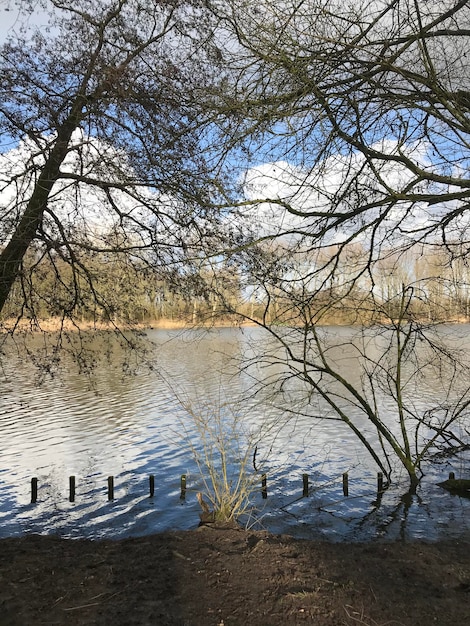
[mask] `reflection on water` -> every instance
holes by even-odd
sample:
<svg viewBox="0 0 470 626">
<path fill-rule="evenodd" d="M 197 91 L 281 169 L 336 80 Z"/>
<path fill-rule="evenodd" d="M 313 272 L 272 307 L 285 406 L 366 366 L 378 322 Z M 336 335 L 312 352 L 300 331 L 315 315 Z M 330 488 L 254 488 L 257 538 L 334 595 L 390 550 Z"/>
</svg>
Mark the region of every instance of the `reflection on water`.
<svg viewBox="0 0 470 626">
<path fill-rule="evenodd" d="M 248 372 L 237 374 L 236 359 L 251 347 L 251 340 L 261 338 L 258 329 L 221 329 L 202 334 L 151 331 L 148 336 L 156 345 L 156 368 L 125 375 L 118 359 L 99 365 L 91 381 L 62 362 L 60 377 L 45 380 L 41 386 L 35 385 L 34 367 L 16 352 L 5 361 L 0 390 L 1 463 L 0 468 L 0 536 L 9 536 L 32 532 L 60 534 L 71 537 L 116 537 L 145 534 L 162 530 L 195 528 L 199 511 L 194 493 L 202 486 L 190 446 L 201 447 L 190 418 L 169 387 L 190 398 L 196 407 L 208 400 L 219 406 L 226 398 L 244 399 L 251 382 Z M 260 492 L 253 498 L 256 514 L 244 520 L 247 524 L 304 537 L 353 540 L 373 538 L 424 538 L 433 540 L 444 537 L 470 536 L 470 501 L 451 495 L 435 485 L 453 470 L 460 477 L 468 467 L 468 459 L 462 458 L 427 469 L 427 475 L 413 501 L 402 501 L 403 484 L 396 484 L 377 499 L 376 469 L 349 431 L 336 421 L 319 421 L 304 417 L 292 418 L 283 427 L 282 416 L 269 407 L 246 401 L 243 415 L 251 431 L 266 423 L 276 424 L 258 443 L 257 459 L 265 459 L 263 470 L 268 472 L 268 498 L 263 500 Z M 38 503 L 31 504 L 31 477 L 39 478 Z M 107 500 L 107 476 L 115 476 L 115 500 Z M 186 500 L 180 500 L 180 475 L 187 474 L 188 488 Z M 69 502 L 69 478 L 76 476 L 76 502 Z M 342 473 L 348 471 L 350 476 L 349 497 L 343 497 Z M 309 474 L 310 496 L 302 498 L 302 476 Z M 148 475 L 155 475 L 155 496 L 149 497 Z"/>
</svg>

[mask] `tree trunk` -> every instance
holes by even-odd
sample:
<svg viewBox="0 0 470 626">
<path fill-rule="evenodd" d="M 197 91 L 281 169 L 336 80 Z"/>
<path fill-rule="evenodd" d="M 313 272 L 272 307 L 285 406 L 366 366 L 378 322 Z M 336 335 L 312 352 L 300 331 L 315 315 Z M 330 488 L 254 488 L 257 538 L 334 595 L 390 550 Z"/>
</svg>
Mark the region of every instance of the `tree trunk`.
<svg viewBox="0 0 470 626">
<path fill-rule="evenodd" d="M 59 129 L 56 141 L 46 161 L 38 178 L 26 208 L 9 242 L 0 256 L 0 312 L 2 311 L 7 300 L 13 284 L 18 276 L 22 261 L 29 247 L 36 237 L 45 211 L 51 190 L 59 178 L 60 168 L 67 154 L 71 137 L 81 118 L 83 109 L 86 99 L 82 96 L 78 96 L 67 118 Z"/>
<path fill-rule="evenodd" d="M 411 470 L 412 469 L 407 468 L 408 473 L 410 482 L 409 494 L 416 494 L 416 490 L 420 482 L 415 469 Z"/>
</svg>

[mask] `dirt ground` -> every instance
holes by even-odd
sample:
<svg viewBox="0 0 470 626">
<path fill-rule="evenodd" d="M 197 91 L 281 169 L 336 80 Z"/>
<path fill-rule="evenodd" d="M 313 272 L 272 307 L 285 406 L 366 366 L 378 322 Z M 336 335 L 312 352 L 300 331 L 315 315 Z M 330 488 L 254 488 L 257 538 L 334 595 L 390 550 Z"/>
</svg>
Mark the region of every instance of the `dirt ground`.
<svg viewBox="0 0 470 626">
<path fill-rule="evenodd" d="M 350 544 L 313 542 L 256 532 L 206 526 L 193 531 L 183 531 L 117 541 L 68 540 L 50 536 L 30 536 L 0 540 L 0 624 L 25 626 L 60 625 L 265 626 L 308 624 L 319 626 L 365 625 L 394 626 L 465 626 L 470 624 L 470 543 L 456 541 L 441 543 L 384 543 Z"/>
</svg>

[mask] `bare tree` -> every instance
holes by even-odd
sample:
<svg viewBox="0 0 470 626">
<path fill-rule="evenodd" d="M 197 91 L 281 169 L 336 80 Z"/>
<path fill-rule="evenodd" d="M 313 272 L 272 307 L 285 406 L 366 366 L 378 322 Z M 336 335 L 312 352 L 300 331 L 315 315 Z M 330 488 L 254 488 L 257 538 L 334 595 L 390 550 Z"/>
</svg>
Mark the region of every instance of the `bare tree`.
<svg viewBox="0 0 470 626">
<path fill-rule="evenodd" d="M 437 443 L 459 436 L 451 428 L 468 424 L 468 390 L 464 380 L 469 367 L 462 352 L 450 350 L 432 324 L 440 298 L 434 287 L 445 284 L 436 275 L 418 276 L 414 259 L 444 250 L 450 264 L 466 257 L 469 242 L 470 80 L 467 57 L 470 32 L 470 8 L 467 1 L 378 0 L 373 2 L 307 0 L 303 2 L 216 2 L 211 3 L 236 41 L 229 59 L 234 79 L 218 100 L 220 127 L 243 155 L 243 196 L 237 206 L 247 235 L 236 255 L 248 290 L 257 290 L 265 306 L 265 315 L 255 321 L 265 327 L 283 348 L 281 360 L 287 373 L 272 380 L 281 392 L 289 379 L 306 383 L 308 403 L 320 397 L 323 406 L 351 427 L 387 476 L 390 454 L 400 460 L 414 489 L 418 483 L 421 461 Z M 348 377 L 336 362 L 338 342 L 331 343 L 320 324 L 331 320 L 332 309 L 354 312 L 355 321 L 370 325 L 339 341 L 344 349 L 356 353 L 361 374 Z M 413 404 L 419 386 L 433 370 L 447 400 L 439 407 L 430 400 L 429 407 Z M 383 392 L 389 397 L 392 420 L 384 415 Z M 364 429 L 353 420 L 354 411 L 366 418 Z M 460 293 L 468 291 L 462 276 L 458 283 Z M 367 434 L 371 426 L 377 437 L 372 444 Z M 376 338 L 379 349 L 371 354 L 372 338 Z M 385 283 L 383 270 L 388 267 L 391 274 Z M 358 247 L 351 257 L 352 244 Z"/>
<path fill-rule="evenodd" d="M 226 91 L 226 109 L 231 115 L 227 127 L 238 120 L 237 134 L 256 164 L 273 164 L 270 171 L 265 166 L 251 169 L 248 198 L 254 205 L 265 207 L 267 202 L 276 215 L 285 212 L 291 216 L 277 236 L 292 232 L 318 245 L 330 245 L 333 238 L 348 241 L 359 238 L 367 243 L 374 261 L 384 246 L 467 239 L 468 227 L 466 216 L 469 195 L 468 154 L 470 83 L 467 60 L 470 14 L 468 2 L 451 0 L 422 3 L 412 0 L 379 0 L 375 2 L 327 2 L 310 0 L 296 3 L 219 3 L 218 8 L 238 42 L 231 61 L 238 78 L 232 89 Z"/>
<path fill-rule="evenodd" d="M 75 312 L 86 304 L 96 315 L 109 316 L 108 303 L 94 278 L 121 255 L 131 280 L 147 267 L 167 268 L 168 274 L 194 248 L 219 217 L 209 209 L 219 171 L 217 163 L 211 161 L 210 119 L 202 105 L 204 89 L 220 80 L 217 49 L 213 40 L 210 14 L 198 0 L 149 3 L 136 0 L 79 0 L 73 3 L 49 0 L 42 3 L 41 26 L 31 28 L 16 26 L 0 50 L 1 93 L 0 131 L 3 135 L 0 181 L 0 311 L 4 308 L 15 284 L 17 310 L 8 309 L 12 315 L 35 317 L 33 293 L 42 287 L 40 277 L 43 263 L 54 266 L 62 291 L 60 314 L 74 319 Z M 35 8 L 26 1 L 18 4 L 26 14 Z"/>
<path fill-rule="evenodd" d="M 9 39 L 1 49 L 0 130 L 12 140 L 12 150 L 3 155 L 2 184 L 0 279 L 0 311 L 15 287 L 24 312 L 34 315 L 30 294 L 40 283 L 31 279 L 44 258 L 54 265 L 69 297 L 61 300 L 61 311 L 72 316 L 91 292 L 98 311 L 110 312 L 107 299 L 96 287 L 97 258 L 104 265 L 122 254 L 128 267 L 166 267 L 178 286 L 178 268 L 184 262 L 184 276 L 195 276 L 198 293 L 230 312 L 240 312 L 210 270 L 226 260 L 239 290 L 256 298 L 264 309 L 256 319 L 282 346 L 287 379 L 307 385 L 307 398 L 318 397 L 357 434 L 386 474 L 391 453 L 399 459 L 415 488 L 422 459 L 439 438 L 453 436 L 452 425 L 467 419 L 467 389 L 459 382 L 467 366 L 430 334 L 429 301 L 437 298 L 435 275 L 428 282 L 411 270 L 410 256 L 440 247 L 453 257 L 466 257 L 469 241 L 469 155 L 470 83 L 467 59 L 470 10 L 467 0 L 359 0 L 310 0 L 278 3 L 247 0 L 174 0 L 150 4 L 139 0 L 78 0 L 73 4 L 50 0 L 43 3 L 50 11 L 50 30 Z M 331 314 L 342 315 L 344 321 L 367 322 L 383 340 L 374 356 L 353 337 L 343 342 L 359 355 L 362 374 L 350 381 L 338 368 L 320 326 Z M 443 380 L 459 381 L 457 397 L 451 397 L 436 419 L 408 402 L 405 394 L 438 361 Z M 379 447 L 370 444 L 365 431 L 351 420 L 347 406 L 361 411 L 375 431 Z M 376 390 L 385 390 L 394 403 L 395 427 L 382 418 Z M 389 280 L 390 293 L 383 295 L 383 267 L 403 265 L 399 282 Z M 436 357 L 422 359 L 422 342 Z M 402 374 L 414 362 L 411 373 Z"/>
</svg>

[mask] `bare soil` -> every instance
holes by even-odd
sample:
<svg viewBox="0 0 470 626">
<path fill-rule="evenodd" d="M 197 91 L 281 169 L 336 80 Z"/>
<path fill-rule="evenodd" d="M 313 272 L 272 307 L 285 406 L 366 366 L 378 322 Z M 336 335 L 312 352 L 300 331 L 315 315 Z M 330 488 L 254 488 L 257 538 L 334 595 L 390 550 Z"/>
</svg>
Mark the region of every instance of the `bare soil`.
<svg viewBox="0 0 470 626">
<path fill-rule="evenodd" d="M 317 626 L 366 625 L 393 626 L 465 626 L 470 624 L 470 543 L 459 541 L 432 543 L 360 543 L 354 544 L 313 542 L 259 532 L 208 526 L 192 531 L 171 532 L 117 541 L 66 540 L 51 536 L 30 536 L 0 540 L 0 624 L 25 626 L 62 625 L 264 626 L 313 624 Z"/>
</svg>

